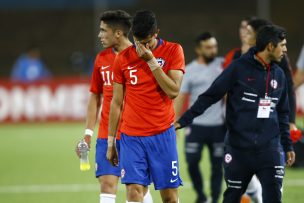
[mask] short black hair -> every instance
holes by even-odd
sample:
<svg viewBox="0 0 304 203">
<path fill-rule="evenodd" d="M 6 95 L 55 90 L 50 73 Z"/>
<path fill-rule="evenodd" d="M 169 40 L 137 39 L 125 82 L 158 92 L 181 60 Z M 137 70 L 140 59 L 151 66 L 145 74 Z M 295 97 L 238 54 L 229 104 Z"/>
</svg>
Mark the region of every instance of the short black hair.
<svg viewBox="0 0 304 203">
<path fill-rule="evenodd" d="M 278 44 L 279 43 L 285 39 L 286 39 L 286 33 L 285 29 L 276 25 L 267 25 L 263 27 L 258 31 L 256 41 L 256 45 L 257 51 L 263 51 L 269 43 L 272 43 L 275 48 Z"/>
<path fill-rule="evenodd" d="M 256 33 L 263 27 L 267 25 L 271 25 L 273 24 L 269 21 L 265 19 L 258 18 L 254 18 L 248 21 L 248 25 L 249 25 L 253 28 Z"/>
<path fill-rule="evenodd" d="M 204 41 L 214 37 L 215 36 L 211 33 L 209 32 L 204 32 L 202 33 L 196 37 L 195 41 L 195 45 L 198 46 L 199 46 L 201 41 Z"/>
<path fill-rule="evenodd" d="M 131 17 L 127 12 L 120 10 L 110 10 L 112 11 L 107 11 L 103 12 L 100 16 L 100 21 L 102 21 L 106 24 L 112 29 L 115 30 L 119 29 L 122 30 L 123 34 L 123 35 L 127 37 L 129 34 L 131 26 Z"/>
<path fill-rule="evenodd" d="M 157 22 L 155 14 L 151 11 L 147 10 L 142 10 L 137 12 L 133 18 L 132 27 L 132 34 L 136 37 L 140 39 L 144 39 L 150 35 L 152 35 L 156 33 L 157 31 Z"/>
</svg>

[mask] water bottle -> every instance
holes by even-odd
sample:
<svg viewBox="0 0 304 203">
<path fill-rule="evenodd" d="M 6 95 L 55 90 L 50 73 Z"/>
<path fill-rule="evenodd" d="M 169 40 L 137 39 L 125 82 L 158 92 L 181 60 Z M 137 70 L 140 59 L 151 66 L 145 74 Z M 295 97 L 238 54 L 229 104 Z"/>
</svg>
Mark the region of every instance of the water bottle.
<svg viewBox="0 0 304 203">
<path fill-rule="evenodd" d="M 78 148 L 80 152 L 80 170 L 82 171 L 86 171 L 90 169 L 89 156 L 88 157 L 89 153 L 89 148 L 87 144 L 84 140 L 81 140 L 78 145 Z"/>
</svg>

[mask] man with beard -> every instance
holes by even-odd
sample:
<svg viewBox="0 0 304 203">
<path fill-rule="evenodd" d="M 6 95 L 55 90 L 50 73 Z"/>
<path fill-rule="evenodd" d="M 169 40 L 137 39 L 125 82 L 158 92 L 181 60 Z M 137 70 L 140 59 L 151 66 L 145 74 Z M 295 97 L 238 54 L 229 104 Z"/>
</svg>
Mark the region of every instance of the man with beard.
<svg viewBox="0 0 304 203">
<path fill-rule="evenodd" d="M 211 183 L 212 202 L 217 203 L 221 191 L 222 179 L 223 175 L 222 170 L 223 143 L 226 130 L 224 123 L 224 105 L 222 100 L 221 100 L 208 109 L 205 114 L 196 118 L 190 128 L 190 134 L 186 137 L 185 152 L 188 165 L 188 171 L 194 188 L 197 195 L 196 203 L 200 203 L 207 202 L 207 198 L 204 192 L 203 179 L 199 165 L 203 148 L 206 145 L 209 151 L 212 168 Z M 208 32 L 205 32 L 198 36 L 195 42 L 196 46 L 195 51 L 198 57 L 186 66 L 187 71 L 184 77 L 181 88 L 180 93 L 175 102 L 176 117 L 180 117 L 182 107 L 186 99 L 190 96 L 190 104 L 193 104 L 201 92 L 204 92 L 218 76 L 222 71 L 223 58 L 217 56 L 216 58 L 218 50 L 216 38 Z"/>
</svg>

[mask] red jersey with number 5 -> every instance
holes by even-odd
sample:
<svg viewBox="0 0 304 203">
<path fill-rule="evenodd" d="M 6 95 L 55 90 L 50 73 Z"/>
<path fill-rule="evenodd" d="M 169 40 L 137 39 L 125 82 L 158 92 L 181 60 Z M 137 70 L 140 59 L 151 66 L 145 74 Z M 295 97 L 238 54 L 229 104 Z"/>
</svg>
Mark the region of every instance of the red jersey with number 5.
<svg viewBox="0 0 304 203">
<path fill-rule="evenodd" d="M 93 93 L 98 95 L 101 94 L 103 95 L 102 107 L 101 116 L 98 133 L 98 138 L 108 138 L 108 125 L 109 117 L 110 105 L 113 95 L 113 63 L 116 56 L 112 48 L 107 48 L 99 53 L 96 57 L 94 65 L 93 73 L 92 74 L 90 91 Z M 121 138 L 120 137 L 118 132 L 117 139 Z"/>
<path fill-rule="evenodd" d="M 173 124 L 175 115 L 173 107 L 173 100 L 168 97 L 158 84 L 146 62 L 138 57 L 135 46 L 131 46 L 118 54 L 113 65 L 114 75 L 114 82 L 122 84 L 125 90 L 124 108 L 122 114 L 122 122 L 120 131 L 131 136 L 151 136 L 162 132 L 169 128 Z M 184 72 L 185 64 L 183 50 L 179 44 L 168 42 L 158 38 L 158 46 L 153 50 L 153 54 L 166 74 L 171 70 L 179 70 Z"/>
</svg>

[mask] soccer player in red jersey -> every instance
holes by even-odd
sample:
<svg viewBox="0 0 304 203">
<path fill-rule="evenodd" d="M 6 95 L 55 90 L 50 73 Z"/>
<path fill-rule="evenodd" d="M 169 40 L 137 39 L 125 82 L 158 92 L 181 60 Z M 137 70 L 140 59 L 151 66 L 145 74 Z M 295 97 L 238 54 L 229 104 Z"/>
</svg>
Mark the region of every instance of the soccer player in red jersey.
<svg viewBox="0 0 304 203">
<path fill-rule="evenodd" d="M 179 93 L 185 66 L 183 50 L 179 44 L 168 42 L 159 38 L 155 14 L 150 11 L 139 11 L 134 16 L 131 30 L 135 41 L 135 45 L 121 52 L 116 58 L 114 64 L 114 73 L 113 98 L 111 104 L 110 113 L 107 158 L 114 165 L 120 164 L 121 168 L 121 182 L 126 185 L 127 191 L 127 202 L 142 202 L 143 198 L 143 190 L 153 181 L 155 189 L 160 191 L 163 202 L 169 203 L 178 203 L 178 188 L 182 183 L 179 173 L 178 157 L 176 145 L 176 136 L 173 124 L 175 115 L 173 105 L 173 100 Z M 118 124 L 121 116 L 122 120 L 120 131 L 122 131 L 120 145 L 120 160 L 116 151 L 115 138 Z"/>
<path fill-rule="evenodd" d="M 114 11 L 107 11 L 102 14 L 100 18 L 100 29 L 99 36 L 101 43 L 105 49 L 98 54 L 96 58 L 92 75 L 90 91 L 91 93 L 89 100 L 87 113 L 85 134 L 84 139 L 86 143 L 90 146 L 92 136 L 96 121 L 98 116 L 102 98 L 103 98 L 101 116 L 96 147 L 96 178 L 98 178 L 100 185 L 100 202 L 105 203 L 115 203 L 118 180 L 120 175 L 120 169 L 109 164 L 106 158 L 107 146 L 108 125 L 110 105 L 113 93 L 113 63 L 117 54 L 128 47 L 132 45 L 128 38 L 131 26 L 131 16 L 127 13 L 120 10 Z M 150 200 L 145 203 L 151 203 L 152 201 L 150 193 L 148 192 L 145 197 Z M 119 134 L 116 139 L 119 147 Z M 76 151 L 79 157 L 79 151 L 76 147 Z"/>
</svg>

